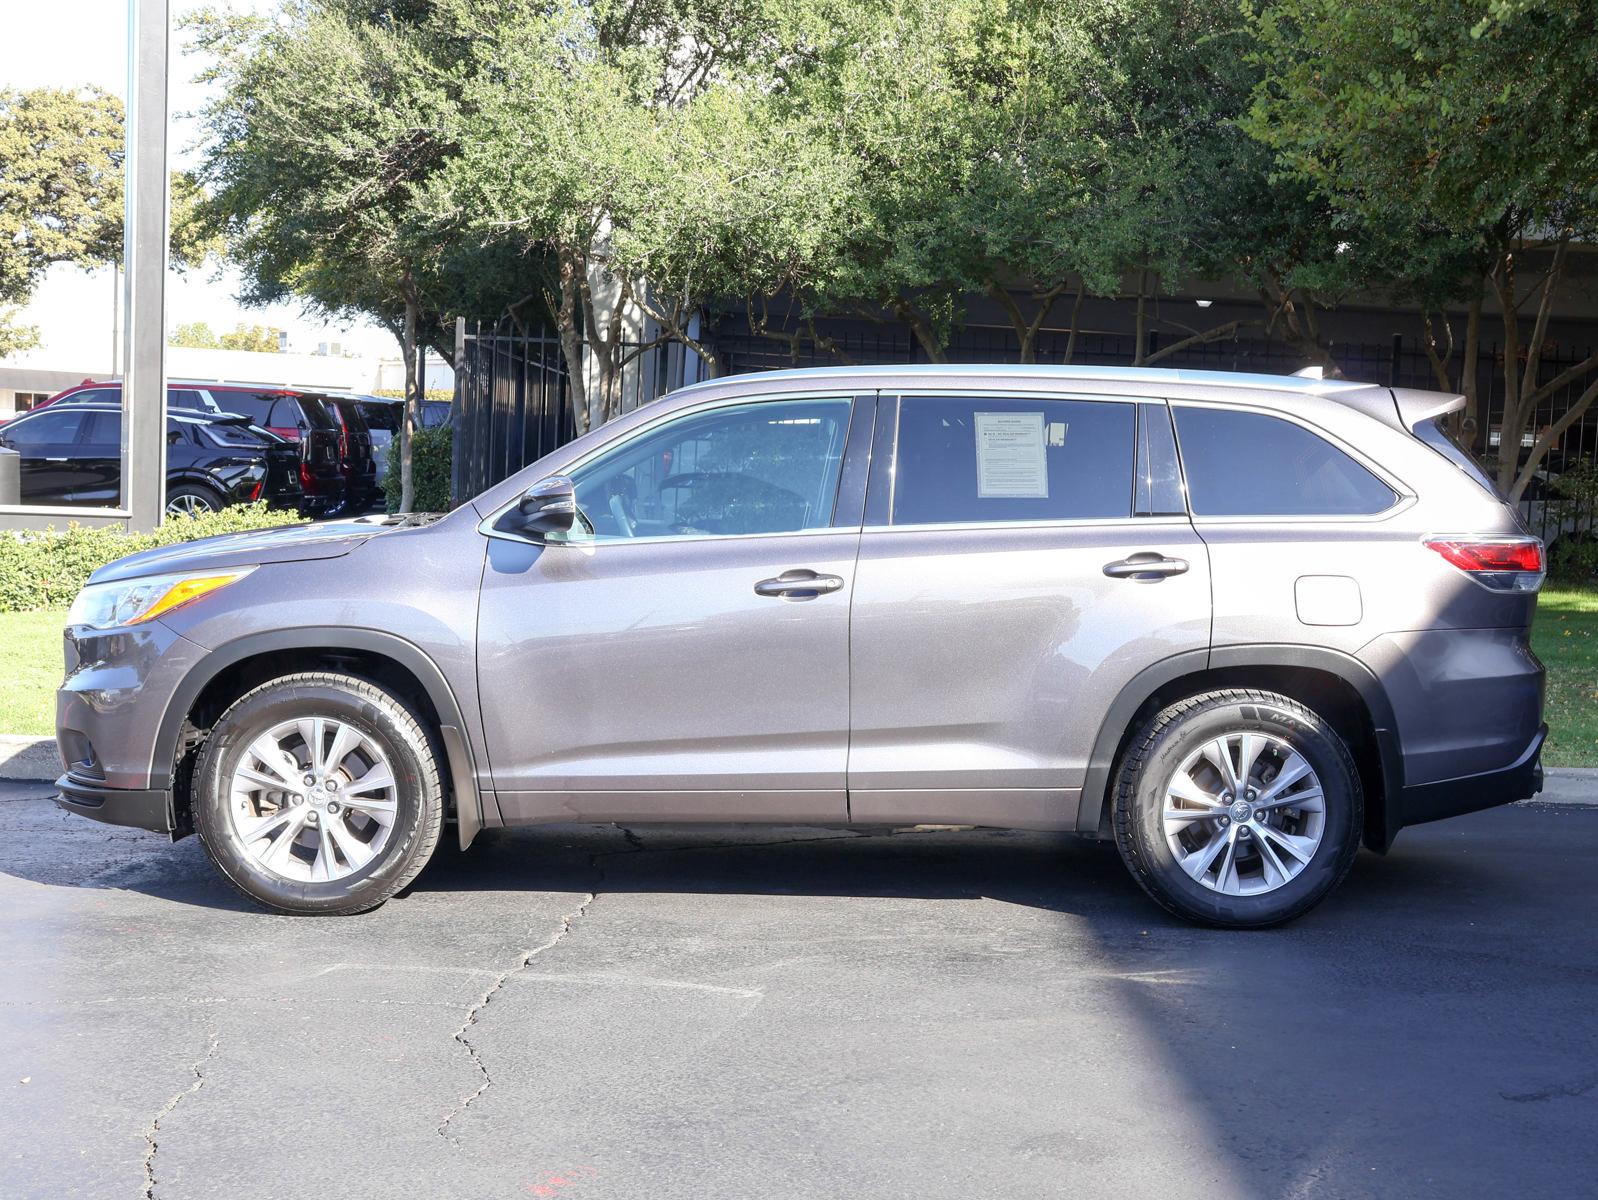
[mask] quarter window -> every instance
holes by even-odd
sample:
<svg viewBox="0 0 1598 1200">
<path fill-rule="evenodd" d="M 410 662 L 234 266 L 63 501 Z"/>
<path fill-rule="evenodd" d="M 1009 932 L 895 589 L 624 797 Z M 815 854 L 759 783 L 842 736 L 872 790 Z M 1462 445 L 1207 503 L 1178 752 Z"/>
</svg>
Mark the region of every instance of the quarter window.
<svg viewBox="0 0 1598 1200">
<path fill-rule="evenodd" d="M 1397 497 L 1390 488 L 1357 461 L 1322 438 L 1293 422 L 1257 413 L 1177 405 L 1174 412 L 1191 507 L 1195 516 L 1344 516 L 1377 514 L 1392 506 Z"/>
<path fill-rule="evenodd" d="M 827 527 L 831 520 L 851 408 L 849 399 L 758 402 L 715 409 L 682 417 L 632 439 L 573 472 L 579 507 L 600 541 L 648 537 L 769 534 Z"/>
<path fill-rule="evenodd" d="M 897 525 L 1124 518 L 1131 515 L 1134 474 L 1134 406 L 1126 403 L 1069 400 L 910 396 L 900 403 L 892 523 Z"/>
</svg>

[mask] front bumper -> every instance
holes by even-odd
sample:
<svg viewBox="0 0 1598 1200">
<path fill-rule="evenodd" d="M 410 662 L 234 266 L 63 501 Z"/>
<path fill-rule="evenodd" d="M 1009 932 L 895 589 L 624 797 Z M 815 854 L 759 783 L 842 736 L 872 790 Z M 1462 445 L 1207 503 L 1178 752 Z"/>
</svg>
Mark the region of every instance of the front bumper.
<svg viewBox="0 0 1598 1200">
<path fill-rule="evenodd" d="M 56 803 L 63 809 L 104 823 L 144 829 L 171 835 L 175 827 L 172 792 L 157 790 L 138 790 L 109 787 L 104 782 L 78 778 L 69 773 L 56 780 L 57 793 Z"/>
</svg>

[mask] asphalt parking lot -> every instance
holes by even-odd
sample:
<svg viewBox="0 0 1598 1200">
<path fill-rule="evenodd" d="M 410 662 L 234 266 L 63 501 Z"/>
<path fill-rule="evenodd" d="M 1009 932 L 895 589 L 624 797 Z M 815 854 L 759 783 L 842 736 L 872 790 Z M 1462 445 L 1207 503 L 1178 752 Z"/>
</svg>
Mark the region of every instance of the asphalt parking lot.
<svg viewBox="0 0 1598 1200">
<path fill-rule="evenodd" d="M 1598 808 L 1512 807 L 1406 832 L 1390 857 L 1361 856 L 1345 886 L 1317 911 L 1285 930 L 1226 935 L 1166 919 L 1133 887 L 1111 848 L 1038 835 L 580 828 L 501 833 L 434 863 L 414 888 L 378 912 L 354 919 L 280 919 L 250 908 L 211 873 L 196 844 L 95 825 L 55 810 L 41 785 L 0 784 L 0 1119 L 0 1197 L 760 1197 L 1535 1196 L 1588 1193 L 1598 1162 L 1598 929 Z"/>
</svg>

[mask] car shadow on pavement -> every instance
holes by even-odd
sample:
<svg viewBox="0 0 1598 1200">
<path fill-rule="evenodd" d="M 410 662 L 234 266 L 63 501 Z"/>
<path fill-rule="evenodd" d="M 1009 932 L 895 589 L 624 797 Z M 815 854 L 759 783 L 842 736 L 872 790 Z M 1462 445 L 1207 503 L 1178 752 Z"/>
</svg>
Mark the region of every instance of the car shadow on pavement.
<svg viewBox="0 0 1598 1200">
<path fill-rule="evenodd" d="M 1590 1013 L 1598 972 L 1590 914 L 1598 895 L 1598 812 L 1504 809 L 1405 832 L 1391 856 L 1360 855 L 1346 883 L 1310 915 L 1272 932 L 1234 933 L 1194 927 L 1163 914 L 1130 880 L 1112 846 L 1050 835 L 988 831 L 871 832 L 805 828 L 572 826 L 486 832 L 468 852 L 445 847 L 411 888 L 373 915 L 282 928 L 332 961 L 387 927 L 400 937 L 421 918 L 451 926 L 521 910 L 521 895 L 579 893 L 583 915 L 542 986 L 570 989 L 629 970 L 773 990 L 763 1028 L 779 1040 L 795 1021 L 781 997 L 805 980 L 850 977 L 850 1018 L 902 1040 L 928 1024 L 952 1055 L 921 1060 L 917 1085 L 944 1104 L 980 1077 L 1001 1106 L 1034 1095 L 1032 1125 L 1059 1128 L 1045 1137 L 1015 1135 L 1018 1160 L 1058 1156 L 1063 1172 L 1093 1171 L 1096 1153 L 1123 1170 L 1180 1171 L 1186 1189 L 1207 1180 L 1208 1194 L 1243 1197 L 1553 1195 L 1598 1168 L 1591 1121 L 1598 1090 L 1598 1043 Z M 0 873 L 50 887 L 119 890 L 180 905 L 261 915 L 212 872 L 195 842 L 94 825 L 32 797 L 0 802 Z M 699 976 L 686 965 L 707 945 L 742 946 L 728 961 L 754 961 L 782 921 L 778 959 L 800 947 L 807 967 L 730 968 Z M 628 896 L 687 897 L 675 905 L 611 904 Z M 1063 1094 L 1042 1104 L 1053 1071 Z M 648 924 L 656 907 L 671 909 L 666 925 Z M 626 1024 L 628 1009 L 604 1010 Z"/>
</svg>

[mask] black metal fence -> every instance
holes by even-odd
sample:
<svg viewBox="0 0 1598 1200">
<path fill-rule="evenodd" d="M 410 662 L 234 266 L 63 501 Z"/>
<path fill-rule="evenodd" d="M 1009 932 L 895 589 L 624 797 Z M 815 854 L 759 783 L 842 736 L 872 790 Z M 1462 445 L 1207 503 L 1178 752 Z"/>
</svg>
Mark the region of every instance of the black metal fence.
<svg viewBox="0 0 1598 1200">
<path fill-rule="evenodd" d="M 574 437 L 582 389 L 572 387 L 556 338 L 546 331 L 522 332 L 501 323 L 458 332 L 453 490 L 457 501 L 472 497 Z M 764 337 L 725 327 L 713 335 L 715 347 L 728 374 L 838 364 L 886 365 L 927 361 L 917 342 L 905 326 L 857 324 L 824 330 L 826 347 L 812 340 Z M 1533 531 L 1549 541 L 1572 533 L 1591 538 L 1598 529 L 1598 498 L 1562 492 L 1559 477 L 1582 463 L 1598 460 L 1598 411 L 1598 406 L 1567 431 L 1523 496 L 1521 509 Z M 1383 385 L 1435 389 L 1438 385 L 1423 346 L 1415 339 L 1396 336 L 1382 343 L 1338 343 L 1332 350 L 1346 376 Z M 1160 367 L 1286 374 L 1303 365 L 1303 354 L 1290 344 L 1266 338 L 1240 336 L 1188 347 L 1159 360 Z M 690 355 L 681 345 L 627 345 L 620 411 L 628 411 L 682 384 Z M 1072 363 L 1129 366 L 1137 356 L 1133 334 L 1081 333 L 1072 347 L 1064 331 L 1042 331 L 1036 341 L 1036 360 L 1043 363 Z M 1495 458 L 1505 402 L 1501 349 L 1491 344 L 1481 347 L 1475 369 L 1485 418 L 1469 435 L 1479 456 Z M 967 327 L 956 332 L 947 354 L 953 362 L 1013 362 L 1019 359 L 1018 342 L 1009 328 Z M 1580 380 L 1543 400 L 1527 427 L 1527 440 L 1552 423 L 1580 391 Z M 1560 346 L 1540 362 L 1539 380 L 1550 380 L 1591 353 L 1590 349 Z M 1149 335 L 1147 355 L 1161 350 L 1159 335 Z"/>
<path fill-rule="evenodd" d="M 546 330 L 528 332 L 503 321 L 491 326 L 480 323 L 457 327 L 452 493 L 456 503 L 469 499 L 576 437 L 578 408 L 585 402 L 583 389 L 571 381 L 557 337 Z M 688 352 L 678 344 L 626 341 L 620 349 L 619 412 L 623 413 L 683 385 Z"/>
</svg>

